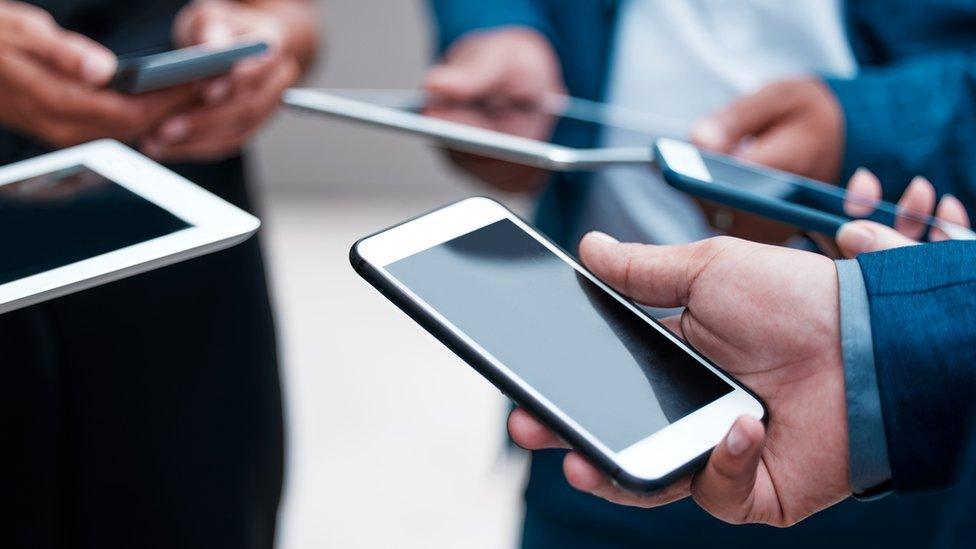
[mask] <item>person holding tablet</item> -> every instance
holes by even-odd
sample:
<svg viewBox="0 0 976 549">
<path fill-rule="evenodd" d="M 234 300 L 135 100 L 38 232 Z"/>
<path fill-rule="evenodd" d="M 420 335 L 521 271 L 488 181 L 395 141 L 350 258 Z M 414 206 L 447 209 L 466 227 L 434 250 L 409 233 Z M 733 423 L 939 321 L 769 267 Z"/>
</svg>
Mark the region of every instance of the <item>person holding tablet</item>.
<svg viewBox="0 0 976 549">
<path fill-rule="evenodd" d="M 232 249 L 0 316 L 0 346 L 4 351 L 3 400 L 13 461 L 3 472 L 8 498 L 16 503 L 4 535 L 6 545 L 21 547 L 272 547 L 282 478 L 283 432 L 274 325 L 258 240 L 253 239 Z M 311 3 L 303 0 L 36 0 L 0 3 L 0 165 L 66 146 L 108 136 L 139 147 L 182 175 L 239 207 L 252 210 L 241 147 L 276 109 L 280 94 L 306 70 L 314 53 L 317 33 Z M 207 43 L 222 44 L 249 36 L 269 44 L 268 56 L 241 64 L 225 77 L 140 95 L 123 95 L 108 88 L 118 54 Z"/>
<path fill-rule="evenodd" d="M 494 101 L 535 102 L 548 93 L 562 93 L 684 119 L 690 135 L 696 121 L 739 97 L 778 80 L 809 74 L 828 74 L 838 80 L 857 78 L 858 66 L 879 61 L 851 44 L 864 44 L 877 36 L 870 32 L 858 33 L 873 22 L 880 26 L 891 19 L 892 9 L 867 2 L 574 2 L 573 10 L 549 0 L 504 0 L 489 7 L 474 1 L 432 0 L 443 60 L 428 72 L 424 85 L 432 93 L 460 100 L 492 98 Z M 523 545 L 574 547 L 588 544 L 718 543 L 719 539 L 743 544 L 776 540 L 793 546 L 818 546 L 826 538 L 834 545 L 848 538 L 837 535 L 855 526 L 864 534 L 882 542 L 921 543 L 935 531 L 943 498 L 938 495 L 887 501 L 869 507 L 848 502 L 804 524 L 800 531 L 729 530 L 685 503 L 649 513 L 611 507 L 566 490 L 561 478 L 561 455 L 545 451 L 534 456 L 527 490 Z M 703 207 L 671 189 L 647 169 L 619 167 L 596 174 L 558 174 L 549 183 L 538 171 L 519 170 L 517 178 L 499 176 L 498 169 L 488 178 L 496 185 L 503 179 L 505 190 L 541 191 L 536 223 L 564 247 L 571 248 L 589 230 L 601 230 L 626 241 L 674 244 L 699 240 L 721 231 L 769 242 L 781 242 L 795 235 L 795 229 Z M 883 34 L 879 52 L 898 40 L 918 45 L 910 47 L 898 43 L 899 51 L 921 51 L 942 43 L 927 38 L 941 33 L 946 22 L 972 15 L 972 8 L 912 2 L 911 10 L 899 12 L 898 21 L 914 25 L 911 33 Z M 867 144 L 887 139 L 885 132 L 858 132 L 859 147 L 852 143 L 845 165 L 871 164 L 871 150 Z M 907 194 L 902 204 L 927 211 L 936 205 L 934 187 L 921 180 Z M 589 142 L 577 146 L 642 144 L 623 142 L 615 132 L 586 136 Z M 843 147 L 836 132 L 808 140 L 822 147 Z M 954 211 L 965 210 L 959 201 L 949 198 L 942 206 Z M 902 20 L 900 14 L 924 10 L 928 16 Z M 964 51 L 964 43 L 954 40 L 946 49 Z M 886 182 L 887 199 L 899 194 Z M 865 118 L 879 113 L 865 108 Z"/>
</svg>

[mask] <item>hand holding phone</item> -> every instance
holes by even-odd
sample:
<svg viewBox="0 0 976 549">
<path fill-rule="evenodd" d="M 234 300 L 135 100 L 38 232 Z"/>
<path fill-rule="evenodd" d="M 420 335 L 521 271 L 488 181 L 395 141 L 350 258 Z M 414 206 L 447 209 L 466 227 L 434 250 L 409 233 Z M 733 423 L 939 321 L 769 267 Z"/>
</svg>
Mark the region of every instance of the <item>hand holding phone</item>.
<svg viewBox="0 0 976 549">
<path fill-rule="evenodd" d="M 832 262 L 820 255 L 723 237 L 681 246 L 651 246 L 617 243 L 605 236 L 587 235 L 579 250 L 584 263 L 594 274 L 637 302 L 656 307 L 685 306 L 683 316 L 665 320 L 666 325 L 757 393 L 770 408 L 767 429 L 753 419 L 740 419 L 715 449 L 705 467 L 656 496 L 639 495 L 620 488 L 592 461 L 576 451 L 567 456 L 564 470 L 571 485 L 620 504 L 650 508 L 691 495 L 699 505 L 719 519 L 735 524 L 759 522 L 780 526 L 790 525 L 849 496 L 847 427 L 843 367 L 840 350 L 837 274 Z M 562 446 L 555 434 L 525 411 L 516 411 L 509 420 L 510 433 L 518 444 L 534 449 Z"/>
<path fill-rule="evenodd" d="M 284 91 L 295 83 L 310 63 L 315 51 L 316 35 L 314 7 L 312 2 L 270 2 L 256 3 L 216 0 L 205 2 L 192 2 L 180 11 L 174 23 L 173 34 L 177 44 L 187 46 L 201 44 L 221 46 L 235 40 L 259 40 L 267 43 L 270 51 L 262 56 L 241 62 L 228 74 L 208 82 L 202 90 L 202 102 L 176 113 L 164 120 L 142 147 L 143 152 L 159 160 L 205 161 L 237 155 L 248 141 L 278 108 Z"/>
<path fill-rule="evenodd" d="M 192 98 L 183 90 L 171 90 L 138 98 L 121 96 L 105 87 L 116 67 L 115 55 L 104 47 L 80 34 L 59 27 L 50 14 L 35 6 L 19 2 L 0 2 L 0 78 L 4 83 L 0 88 L 0 124 L 51 146 L 60 148 L 106 137 L 127 141 L 141 137 L 155 126 L 162 117 Z"/>
<path fill-rule="evenodd" d="M 849 221 L 863 218 L 891 227 L 896 227 L 912 238 L 931 238 L 976 239 L 976 235 L 956 215 L 932 217 L 931 213 L 935 205 L 935 192 L 927 182 L 910 187 L 901 203 L 896 205 L 881 200 L 879 183 L 875 181 L 868 191 L 861 185 L 847 190 L 792 174 L 745 162 L 729 156 L 702 150 L 689 143 L 672 139 L 658 139 L 655 143 L 655 156 L 665 180 L 672 186 L 693 196 L 788 224 L 810 232 L 832 237 Z M 919 190 L 928 187 L 929 199 L 918 200 Z"/>
</svg>

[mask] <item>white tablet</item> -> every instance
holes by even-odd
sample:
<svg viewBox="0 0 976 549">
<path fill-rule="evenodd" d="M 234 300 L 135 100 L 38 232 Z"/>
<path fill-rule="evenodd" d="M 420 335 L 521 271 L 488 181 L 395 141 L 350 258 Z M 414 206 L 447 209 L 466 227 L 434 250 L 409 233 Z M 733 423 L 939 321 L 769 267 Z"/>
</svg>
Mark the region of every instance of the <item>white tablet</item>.
<svg viewBox="0 0 976 549">
<path fill-rule="evenodd" d="M 439 103 L 418 90 L 344 90 L 292 89 L 285 92 L 284 103 L 301 110 L 429 137 L 448 148 L 555 171 L 588 170 L 612 165 L 651 164 L 654 160 L 650 145 L 658 137 L 682 137 L 690 125 L 687 121 L 666 116 L 628 109 L 554 94 L 532 109 L 494 108 L 483 105 L 451 105 Z M 552 140 L 553 136 L 578 135 L 582 132 L 598 132 L 604 136 L 608 130 L 613 132 L 613 147 L 597 148 L 576 148 Z"/>
<path fill-rule="evenodd" d="M 0 168 L 0 313 L 6 312 L 224 248 L 243 241 L 259 229 L 259 220 L 119 143 L 107 140 L 78 146 Z"/>
</svg>

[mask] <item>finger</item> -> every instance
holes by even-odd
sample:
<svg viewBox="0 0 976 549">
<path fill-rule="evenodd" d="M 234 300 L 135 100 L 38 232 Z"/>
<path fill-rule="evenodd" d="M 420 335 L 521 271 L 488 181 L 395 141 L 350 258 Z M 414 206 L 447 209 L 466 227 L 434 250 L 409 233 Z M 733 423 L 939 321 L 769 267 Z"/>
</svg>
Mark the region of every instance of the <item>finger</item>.
<svg viewBox="0 0 976 549">
<path fill-rule="evenodd" d="M 714 240 L 708 240 L 681 246 L 659 246 L 635 244 L 623 244 L 602 233 L 590 233 L 583 238 L 580 247 L 580 255 L 585 265 L 598 277 L 625 295 L 648 306 L 659 307 L 669 307 L 686 306 L 691 292 L 693 283 L 706 264 L 719 250 L 714 248 Z"/>
<path fill-rule="evenodd" d="M 926 179 L 922 177 L 915 177 L 909 185 L 898 203 L 899 216 L 896 218 L 895 227 L 900 233 L 912 239 L 916 240 L 923 236 L 927 226 L 921 219 L 927 218 L 935 208 L 937 198 L 934 186 Z"/>
<path fill-rule="evenodd" d="M 870 216 L 875 210 L 882 197 L 883 190 L 880 180 L 871 171 L 860 167 L 853 175 L 848 184 L 845 194 L 844 210 L 847 215 L 853 218 L 861 218 Z"/>
<path fill-rule="evenodd" d="M 582 455 L 571 451 L 564 460 L 563 470 L 569 484 L 576 489 L 607 500 L 616 504 L 648 508 L 665 505 L 682 499 L 690 495 L 691 477 L 685 477 L 659 491 L 649 494 L 638 494 L 621 488 L 602 472 L 591 464 Z"/>
<path fill-rule="evenodd" d="M 224 7 L 218 2 L 211 0 L 197 0 L 180 13 L 175 22 L 173 28 L 174 42 L 181 46 L 187 46 L 205 43 L 212 44 L 216 46 L 225 45 L 231 42 L 234 36 L 233 29 L 229 23 L 222 16 Z"/>
<path fill-rule="evenodd" d="M 940 220 L 965 228 L 970 228 L 970 220 L 966 209 L 962 202 L 952 195 L 946 194 L 940 201 L 936 211 L 936 217 Z M 931 241 L 939 241 L 951 239 L 950 237 L 943 229 L 935 228 L 930 235 Z"/>
<path fill-rule="evenodd" d="M 484 98 L 500 85 L 504 72 L 504 67 L 501 60 L 491 56 L 473 56 L 465 57 L 458 61 L 436 66 L 429 70 L 422 85 L 425 90 L 444 100 L 456 102 L 473 102 Z"/>
<path fill-rule="evenodd" d="M 225 157 L 237 153 L 263 122 L 275 112 L 280 102 L 281 93 L 297 78 L 297 63 L 280 66 L 275 76 L 263 88 L 244 97 L 235 98 L 225 105 L 203 109 L 193 113 L 179 116 L 164 123 L 157 134 L 143 145 L 143 150 L 147 155 L 160 160 L 202 160 Z"/>
<path fill-rule="evenodd" d="M 747 522 L 752 513 L 755 500 L 755 485 L 765 437 L 765 428 L 759 420 L 746 416 L 738 418 L 723 441 L 714 449 L 705 467 L 695 477 L 692 484 L 692 495 L 699 505 L 714 516 L 726 521 L 736 523 Z"/>
<path fill-rule="evenodd" d="M 516 82 L 512 82 L 513 78 L 510 68 L 513 64 L 509 49 L 491 41 L 483 41 L 474 41 L 461 43 L 449 52 L 442 63 L 430 69 L 424 79 L 423 88 L 440 99 L 451 102 L 472 102 L 487 99 L 518 102 L 524 101 L 533 102 L 539 99 L 532 90 L 526 90 Z"/>
<path fill-rule="evenodd" d="M 282 53 L 275 49 L 255 58 L 243 60 L 235 64 L 231 72 L 225 76 L 217 77 L 203 84 L 202 95 L 205 102 L 210 105 L 216 105 L 222 103 L 237 92 L 258 88 L 274 74 L 283 59 Z"/>
<path fill-rule="evenodd" d="M 871 221 L 859 220 L 844 224 L 838 232 L 836 238 L 838 246 L 845 257 L 852 258 L 863 253 L 867 253 L 917 244 L 917 242 L 905 236 L 894 229 Z"/>
<path fill-rule="evenodd" d="M 778 120 L 791 112 L 797 104 L 788 84 L 774 84 L 764 88 L 757 93 L 738 99 L 724 108 L 698 121 L 691 130 L 691 138 L 699 146 L 728 154 L 745 137 L 758 135 L 771 126 Z"/>
<path fill-rule="evenodd" d="M 547 427 L 527 412 L 521 408 L 516 408 L 508 417 L 508 431 L 512 440 L 519 446 L 528 450 L 534 450 L 558 448 L 569 448 L 569 446 Z"/>
<path fill-rule="evenodd" d="M 48 17 L 32 17 L 16 31 L 17 35 L 13 38 L 20 48 L 34 58 L 63 73 L 93 86 L 101 86 L 107 84 L 114 75 L 117 67 L 117 58 L 111 51 L 94 41 L 79 34 L 67 31 L 59 27 Z"/>
<path fill-rule="evenodd" d="M 684 337 L 681 325 L 681 315 L 677 315 L 658 320 L 673 333 L 684 340 Z"/>
</svg>

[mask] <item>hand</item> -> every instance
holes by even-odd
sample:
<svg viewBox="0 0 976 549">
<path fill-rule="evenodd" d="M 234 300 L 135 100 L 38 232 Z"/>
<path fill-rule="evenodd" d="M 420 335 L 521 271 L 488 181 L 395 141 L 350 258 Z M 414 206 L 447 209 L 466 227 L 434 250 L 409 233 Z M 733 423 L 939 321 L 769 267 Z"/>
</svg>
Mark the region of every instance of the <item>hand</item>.
<svg viewBox="0 0 976 549">
<path fill-rule="evenodd" d="M 845 136 L 843 111 L 831 91 L 820 80 L 807 79 L 778 82 L 767 86 L 755 94 L 739 99 L 723 109 L 699 121 L 692 130 L 691 139 L 699 146 L 753 162 L 821 181 L 834 182 L 839 176 L 842 163 Z M 703 209 L 717 228 L 731 235 L 764 242 L 783 242 L 800 232 L 795 228 L 752 215 L 704 203 Z"/>
<path fill-rule="evenodd" d="M 237 154 L 251 137 L 278 108 L 283 92 L 298 80 L 315 47 L 314 30 L 309 31 L 306 23 L 314 17 L 306 3 L 287 0 L 257 4 L 228 0 L 196 0 L 180 11 L 174 24 L 174 40 L 181 47 L 203 44 L 222 46 L 245 39 L 259 39 L 269 44 L 269 52 L 260 58 L 245 60 L 237 64 L 230 74 L 213 80 L 205 85 L 198 102 L 170 116 L 160 124 L 143 146 L 144 153 L 161 160 L 212 160 Z"/>
<path fill-rule="evenodd" d="M 502 109 L 516 107 L 531 110 L 546 101 L 552 94 L 566 94 L 558 58 L 548 40 L 536 31 L 524 28 L 509 28 L 500 30 L 475 33 L 463 38 L 449 50 L 440 64 L 430 69 L 422 85 L 435 102 L 442 104 L 478 103 Z M 546 171 L 538 169 L 464 153 L 451 153 L 451 159 L 462 169 L 488 183 L 506 191 L 515 192 L 534 191 L 546 180 Z M 516 134 L 535 139 L 548 140 L 555 120 L 530 119 L 519 123 Z M 498 127 L 499 121 L 466 120 L 480 126 L 511 132 L 510 122 L 505 122 L 506 127 Z M 446 118 L 457 120 L 457 112 L 437 111 Z"/>
<path fill-rule="evenodd" d="M 907 217 L 898 217 L 894 228 L 865 220 L 852 221 L 843 226 L 836 236 L 837 245 L 844 257 L 852 257 L 864 253 L 918 244 L 918 240 L 924 235 L 926 224 L 915 221 Z M 970 221 L 965 206 L 953 195 L 945 195 L 936 205 L 936 190 L 929 181 L 917 176 L 909 185 L 898 203 L 898 211 L 908 213 L 917 218 L 926 218 L 934 213 L 935 219 L 969 229 Z M 875 175 L 864 169 L 859 169 L 848 184 L 849 199 L 845 203 L 845 212 L 852 218 L 867 217 L 874 212 L 876 203 L 882 199 L 882 184 Z M 934 228 L 930 234 L 930 241 L 948 240 L 950 236 L 940 229 Z"/>
<path fill-rule="evenodd" d="M 742 159 L 824 182 L 835 182 L 840 175 L 845 141 L 843 112 L 835 96 L 823 82 L 815 79 L 805 79 L 778 82 L 767 86 L 755 94 L 739 99 L 723 109 L 697 122 L 692 131 L 692 140 L 700 146 L 726 154 L 732 154 Z"/>
<path fill-rule="evenodd" d="M 806 252 L 751 243 L 726 237 L 673 247 L 617 243 L 605 235 L 592 234 L 583 239 L 580 249 L 582 260 L 601 279 L 641 303 L 657 307 L 687 307 L 681 317 L 666 321 L 670 328 L 765 399 L 770 411 L 768 427 L 753 419 L 740 418 L 714 451 L 703 469 L 657 496 L 638 496 L 620 489 L 578 454 L 570 452 L 563 466 L 568 481 L 576 488 L 621 504 L 651 507 L 691 494 L 697 503 L 712 515 L 731 523 L 760 523 L 788 526 L 849 496 L 848 443 L 844 381 L 839 330 L 838 281 L 833 263 L 825 257 Z M 552 433 L 521 409 L 511 415 L 508 428 L 516 444 L 532 449 L 562 445 Z"/>
<path fill-rule="evenodd" d="M 126 96 L 103 88 L 114 75 L 117 61 L 113 53 L 97 43 L 81 35 L 60 28 L 48 13 L 32 5 L 19 2 L 0 1 L 0 105 L 0 124 L 53 146 L 62 147 L 106 137 L 127 141 L 135 139 L 146 133 L 166 114 L 189 100 L 192 95 L 191 90 L 182 88 L 136 97 Z"/>
</svg>

